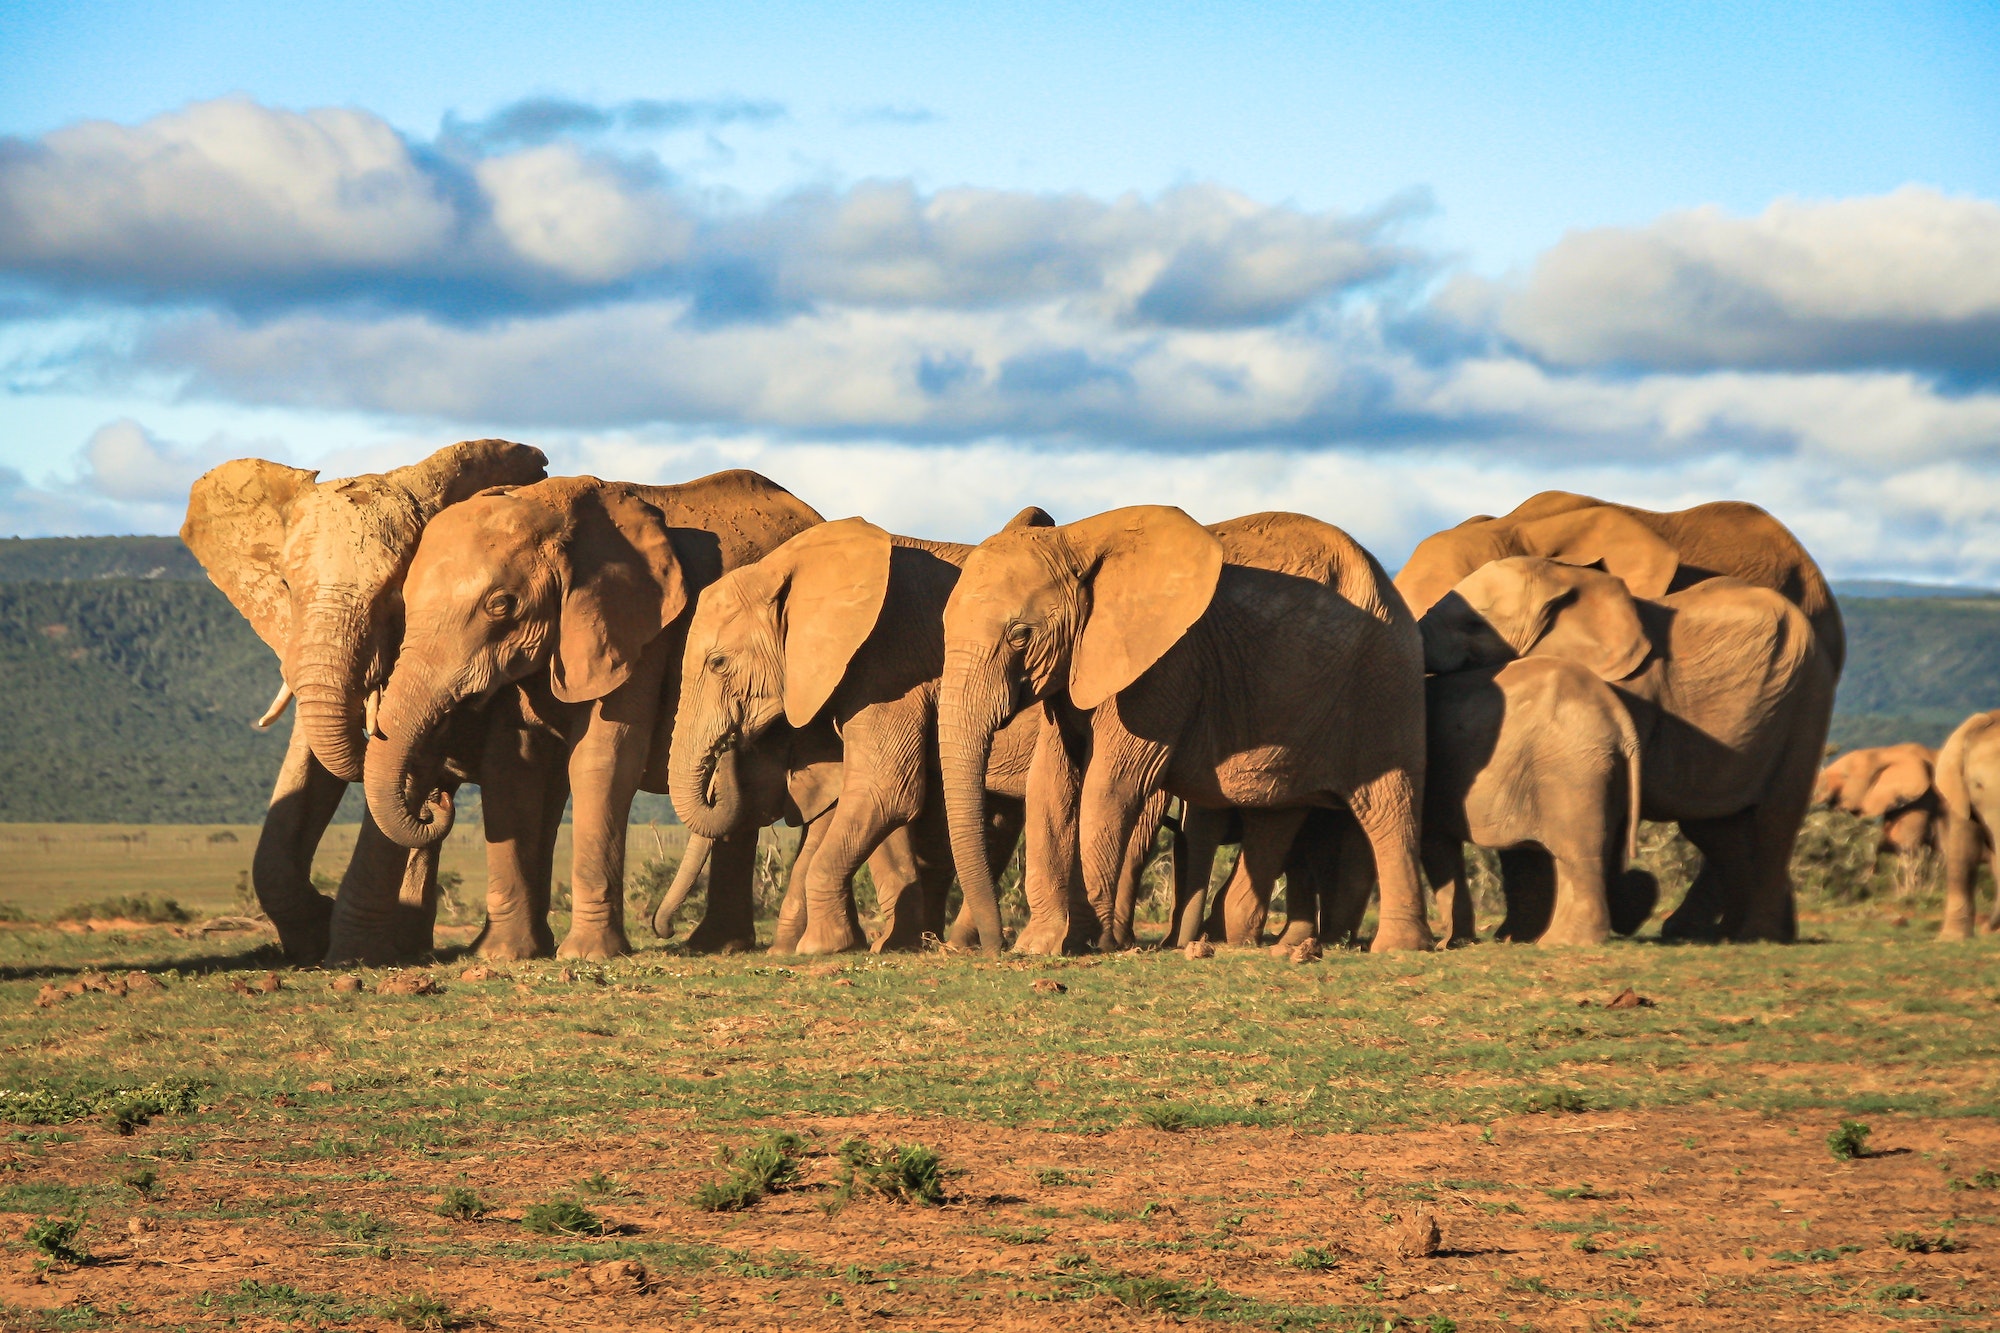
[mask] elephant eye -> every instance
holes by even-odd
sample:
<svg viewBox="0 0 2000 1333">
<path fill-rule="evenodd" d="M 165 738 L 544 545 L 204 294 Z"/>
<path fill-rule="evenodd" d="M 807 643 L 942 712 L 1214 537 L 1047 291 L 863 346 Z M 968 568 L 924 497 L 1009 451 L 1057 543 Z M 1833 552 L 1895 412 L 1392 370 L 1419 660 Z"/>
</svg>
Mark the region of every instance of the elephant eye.
<svg viewBox="0 0 2000 1333">
<path fill-rule="evenodd" d="M 725 674 L 728 666 L 728 660 L 725 654 L 719 651 L 710 654 L 706 660 L 706 665 L 709 670 L 717 674 Z"/>
<path fill-rule="evenodd" d="M 1026 646 L 1032 635 L 1032 627 L 1024 623 L 1017 622 L 1009 626 L 1006 635 L 1006 639 L 1009 644 L 1018 649 Z"/>
<path fill-rule="evenodd" d="M 518 603 L 513 594 L 505 591 L 495 591 L 486 599 L 485 608 L 488 615 L 495 619 L 506 619 L 512 617 L 517 609 Z"/>
</svg>

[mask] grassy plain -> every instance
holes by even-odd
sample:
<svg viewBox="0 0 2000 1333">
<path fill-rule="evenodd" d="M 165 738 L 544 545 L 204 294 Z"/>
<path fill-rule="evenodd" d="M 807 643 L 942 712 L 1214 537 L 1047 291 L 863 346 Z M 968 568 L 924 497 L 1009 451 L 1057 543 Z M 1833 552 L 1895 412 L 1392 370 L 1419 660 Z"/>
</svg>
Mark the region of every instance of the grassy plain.
<svg viewBox="0 0 2000 1333">
<path fill-rule="evenodd" d="M 11 1327 L 617 1327 L 1158 1328 L 1163 1320 L 1271 1329 L 1990 1328 L 2000 1324 L 1992 1247 L 2000 1243 L 2000 939 L 1937 944 L 1935 900 L 1846 892 L 1819 873 L 1797 946 L 1674 947 L 1643 939 L 1572 952 L 1486 944 L 1441 955 L 1380 957 L 1342 950 L 1302 966 L 1251 949 L 992 962 L 961 957 L 691 958 L 639 931 L 640 953 L 611 965 L 510 964 L 484 977 L 456 954 L 472 927 L 446 928 L 434 994 L 384 994 L 393 972 L 363 972 L 358 993 L 323 971 L 280 971 L 275 992 L 254 985 L 273 964 L 267 936 L 156 927 L 76 932 L 30 923 L 0 933 L 0 1209 L 0 1325 Z M 941 1208 L 842 1193 L 840 1144 L 935 1147 L 949 1172 Z M 720 1161 L 776 1130 L 802 1136 L 798 1181 L 739 1211 L 705 1212 L 690 1200 L 740 1168 Z M 96 969 L 154 977 L 162 987 L 90 990 L 38 1007 L 37 996 Z M 92 1263 L 58 1263 L 26 1238 L 32 1226 L 69 1218 Z M 1850 1119 L 1871 1126 L 1865 1156 L 1836 1162 L 1826 1137 Z M 1437 1255 L 1396 1252 L 1420 1211 L 1441 1228 Z M 208 842 L 133 849 L 218 861 L 251 845 Z M 133 1089 L 169 1107 L 194 1102 L 133 1124 Z M 62 892 L 118 892 L 80 872 Z M 1843 842 L 1804 851 L 1837 870 Z M 531 1230 L 566 1214 L 573 1234 Z M 1651 1003 L 1607 1007 L 1627 987 Z"/>
</svg>

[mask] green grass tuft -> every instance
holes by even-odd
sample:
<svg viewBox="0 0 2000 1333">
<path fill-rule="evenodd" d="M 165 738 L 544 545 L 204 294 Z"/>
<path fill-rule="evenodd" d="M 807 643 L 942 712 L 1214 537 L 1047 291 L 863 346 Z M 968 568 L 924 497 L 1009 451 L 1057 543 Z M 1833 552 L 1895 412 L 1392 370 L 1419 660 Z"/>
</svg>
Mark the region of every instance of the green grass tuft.
<svg viewBox="0 0 2000 1333">
<path fill-rule="evenodd" d="M 465 1187 L 452 1187 L 447 1189 L 437 1209 L 440 1216 L 462 1221 L 478 1221 L 491 1211 L 490 1206 L 474 1191 Z"/>
<path fill-rule="evenodd" d="M 121 920 L 165 924 L 177 924 L 193 920 L 192 914 L 171 897 L 156 898 L 148 893 L 128 896 L 120 896 L 72 905 L 59 911 L 52 919 L 58 921 L 94 921 Z"/>
<path fill-rule="evenodd" d="M 543 1235 L 603 1235 L 607 1229 L 605 1220 L 573 1200 L 558 1200 L 531 1205 L 523 1214 L 522 1225 L 529 1230 Z"/>
<path fill-rule="evenodd" d="M 1835 1160 L 1845 1162 L 1866 1156 L 1866 1143 L 1871 1133 L 1870 1127 L 1863 1122 L 1850 1120 L 1843 1122 L 1827 1136 L 1827 1147 Z"/>
<path fill-rule="evenodd" d="M 43 1262 L 52 1262 L 70 1266 L 77 1266 L 88 1263 L 91 1257 L 88 1252 L 79 1242 L 79 1236 L 84 1224 L 81 1218 L 45 1217 L 30 1225 L 23 1238 L 44 1256 Z"/>
<path fill-rule="evenodd" d="M 1892 1233 L 1887 1238 L 1888 1244 L 1894 1249 L 1909 1253 L 1924 1254 L 1956 1252 L 1960 1248 L 1957 1241 L 1947 1233 L 1926 1234 L 1905 1230 Z"/>
<path fill-rule="evenodd" d="M 881 1151 L 861 1139 L 849 1139 L 837 1150 L 842 1169 L 835 1195 L 836 1207 L 859 1195 L 872 1195 L 896 1202 L 938 1207 L 945 1201 L 944 1180 L 949 1174 L 938 1151 L 920 1144 L 891 1147 Z"/>
</svg>

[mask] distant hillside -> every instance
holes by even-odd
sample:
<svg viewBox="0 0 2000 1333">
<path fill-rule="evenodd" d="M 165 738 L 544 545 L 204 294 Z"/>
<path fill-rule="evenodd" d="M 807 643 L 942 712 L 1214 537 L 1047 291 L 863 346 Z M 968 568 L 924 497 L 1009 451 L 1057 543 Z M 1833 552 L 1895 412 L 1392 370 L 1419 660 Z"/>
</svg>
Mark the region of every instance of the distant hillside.
<svg viewBox="0 0 2000 1333">
<path fill-rule="evenodd" d="M 1936 746 L 1970 713 L 2000 706 L 2000 598 L 1985 596 L 1966 598 L 1889 596 L 1877 598 L 1849 597 L 1841 602 L 1848 637 L 1848 657 L 1837 699 L 1831 741 L 1842 748 L 1914 740 Z"/>
<path fill-rule="evenodd" d="M 0 741 L 0 821 L 247 822 L 259 821 L 287 741 L 289 720 L 262 734 L 249 726 L 278 686 L 277 662 L 174 538 L 0 539 L 0 677 L 10 686 L 11 720 Z M 1850 592 L 1842 598 L 1850 648 L 1831 739 L 1841 748 L 1909 739 L 1938 743 L 1968 713 L 2000 705 L 2000 596 Z M 672 822 L 671 806 L 663 797 L 642 795 L 634 817 Z M 359 818 L 358 794 L 351 794 L 340 818 Z M 468 793 L 461 810 L 476 821 L 476 798 Z"/>
<path fill-rule="evenodd" d="M 0 583 L 110 579 L 159 579 L 207 582 L 206 573 L 177 537 L 135 536 L 66 538 L 0 539 Z"/>
</svg>

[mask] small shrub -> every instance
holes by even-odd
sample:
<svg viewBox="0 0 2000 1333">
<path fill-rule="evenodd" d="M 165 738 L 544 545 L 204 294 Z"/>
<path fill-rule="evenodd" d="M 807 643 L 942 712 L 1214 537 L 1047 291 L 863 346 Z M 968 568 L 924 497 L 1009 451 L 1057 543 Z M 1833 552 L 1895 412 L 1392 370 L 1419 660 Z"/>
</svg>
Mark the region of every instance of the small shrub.
<svg viewBox="0 0 2000 1333">
<path fill-rule="evenodd" d="M 737 1211 L 754 1206 L 765 1194 L 779 1192 L 796 1184 L 800 1175 L 800 1160 L 806 1149 L 805 1139 L 795 1134 L 779 1130 L 739 1153 L 722 1152 L 719 1163 L 730 1168 L 730 1174 L 722 1179 L 702 1185 L 689 1201 L 699 1208 L 710 1212 Z"/>
<path fill-rule="evenodd" d="M 835 1196 L 836 1208 L 858 1194 L 872 1194 L 897 1202 L 936 1206 L 945 1202 L 944 1183 L 947 1173 L 940 1153 L 924 1145 L 905 1145 L 880 1151 L 861 1139 L 849 1139 L 837 1150 L 842 1169 Z"/>
<path fill-rule="evenodd" d="M 44 1217 L 30 1226 L 25 1235 L 26 1241 L 37 1249 L 44 1257 L 43 1261 L 78 1266 L 89 1262 L 91 1256 L 78 1240 L 83 1224 L 82 1218 Z"/>
<path fill-rule="evenodd" d="M 1900 1283 L 1883 1287 L 1875 1293 L 1876 1299 L 1881 1301 L 1912 1300 L 1921 1299 L 1922 1293 L 1920 1289 L 1907 1283 Z"/>
<path fill-rule="evenodd" d="M 369 1212 L 364 1211 L 356 1214 L 334 1212 L 327 1215 L 325 1221 L 328 1228 L 349 1244 L 360 1246 L 376 1258 L 388 1258 L 392 1249 L 386 1242 L 391 1230 L 390 1224 L 384 1219 Z"/>
<path fill-rule="evenodd" d="M 17 905 L 11 902 L 0 901 L 0 923 L 22 923 L 28 919 L 25 912 Z"/>
<path fill-rule="evenodd" d="M 1574 1187 L 1558 1188 L 1544 1190 L 1545 1194 L 1552 1199 L 1560 1201 L 1587 1200 L 1598 1200 L 1604 1198 L 1588 1183 L 1586 1182 Z"/>
<path fill-rule="evenodd" d="M 1287 1261 L 1293 1266 L 1308 1271 L 1324 1271 L 1334 1268 L 1338 1261 L 1335 1254 L 1323 1247 L 1305 1247 Z"/>
<path fill-rule="evenodd" d="M 130 1095 L 119 1099 L 109 1106 L 104 1113 L 103 1122 L 106 1128 L 122 1136 L 131 1136 L 137 1129 L 150 1123 L 152 1116 L 160 1111 L 160 1104 L 157 1100 L 140 1095 Z"/>
<path fill-rule="evenodd" d="M 1947 1183 L 1947 1188 L 1954 1191 L 2000 1189 L 2000 1172 L 1992 1169 L 1981 1169 L 1968 1178 L 1952 1178 Z"/>
<path fill-rule="evenodd" d="M 1955 1239 L 1944 1233 L 1929 1235 L 1907 1230 L 1893 1233 L 1886 1239 L 1892 1248 L 1909 1253 L 1924 1254 L 1957 1252 L 1959 1246 Z"/>
<path fill-rule="evenodd" d="M 1866 1142 L 1871 1133 L 1870 1127 L 1862 1121 L 1843 1121 L 1838 1128 L 1830 1132 L 1827 1138 L 1828 1149 L 1835 1160 L 1845 1162 L 1866 1156 Z"/>
<path fill-rule="evenodd" d="M 1088 1172 L 1073 1173 L 1059 1168 L 1042 1168 L 1037 1173 L 1037 1182 L 1044 1187 L 1052 1188 L 1061 1187 L 1089 1188 L 1091 1184 Z"/>
<path fill-rule="evenodd" d="M 1137 1114 L 1140 1123 L 1150 1128 L 1164 1132 L 1175 1133 L 1198 1128 L 1215 1123 L 1216 1116 L 1199 1108 L 1182 1105 L 1165 1105 L 1142 1108 Z"/>
<path fill-rule="evenodd" d="M 521 1225 L 539 1234 L 552 1235 L 603 1235 L 607 1228 L 603 1219 L 575 1201 L 564 1200 L 545 1202 L 531 1206 L 524 1213 Z"/>
<path fill-rule="evenodd" d="M 1200 1305 L 1200 1293 L 1175 1280 L 1155 1277 L 1133 1277 L 1119 1276 L 1097 1280 L 1095 1285 L 1104 1294 L 1130 1309 L 1144 1313 L 1183 1315 L 1195 1313 Z"/>
<path fill-rule="evenodd" d="M 419 1294 L 400 1298 L 383 1307 L 384 1316 L 408 1329 L 425 1330 L 442 1330 L 452 1328 L 458 1323 L 445 1303 L 433 1295 Z"/>
<path fill-rule="evenodd" d="M 144 1196 L 150 1197 L 157 1184 L 157 1175 L 152 1169 L 140 1169 L 124 1176 L 122 1183 Z"/>
<path fill-rule="evenodd" d="M 439 1215 L 461 1221 L 478 1221 L 490 1211 L 490 1206 L 471 1189 L 463 1187 L 454 1187 L 447 1189 L 437 1210 Z"/>
<path fill-rule="evenodd" d="M 1537 1094 L 1530 1104 L 1533 1110 L 1551 1113 L 1570 1114 L 1582 1113 L 1590 1109 L 1590 1102 L 1586 1095 L 1576 1090 L 1567 1088 L 1553 1088 Z"/>
</svg>

